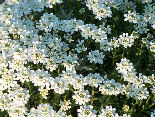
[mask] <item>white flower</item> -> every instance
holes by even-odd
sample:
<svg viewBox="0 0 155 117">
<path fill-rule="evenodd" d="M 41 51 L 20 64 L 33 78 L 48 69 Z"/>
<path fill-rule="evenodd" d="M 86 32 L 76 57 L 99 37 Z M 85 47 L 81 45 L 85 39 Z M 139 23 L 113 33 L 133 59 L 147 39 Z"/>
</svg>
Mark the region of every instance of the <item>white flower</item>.
<svg viewBox="0 0 155 117">
<path fill-rule="evenodd" d="M 112 12 L 109 6 L 108 6 L 104 4 L 103 5 L 103 1 L 95 0 L 86 0 L 86 6 L 90 9 L 88 10 L 92 10 L 94 12 L 92 13 L 96 15 L 95 18 L 101 20 L 102 18 L 111 17 Z"/>
<path fill-rule="evenodd" d="M 65 90 L 69 90 L 68 86 L 69 82 L 68 83 L 65 79 L 58 77 L 54 78 L 56 79 L 51 80 L 51 84 L 50 82 L 51 87 L 49 88 L 54 89 L 55 92 L 59 94 L 64 94 L 65 92 Z"/>
<path fill-rule="evenodd" d="M 66 68 L 73 65 L 76 65 L 78 60 L 77 54 L 76 54 L 69 52 L 69 55 L 64 55 L 63 62 L 63 64 Z"/>
<path fill-rule="evenodd" d="M 78 115 L 78 117 L 96 117 L 96 115 L 97 111 L 93 109 L 93 106 L 89 105 L 88 106 L 84 105 L 85 106 L 80 106 L 80 109 L 77 109 Z"/>
<path fill-rule="evenodd" d="M 88 84 L 86 83 L 84 78 L 81 74 L 79 75 L 74 75 L 73 79 L 74 78 L 71 82 L 70 80 L 70 83 L 73 87 L 75 90 L 82 91 L 84 90 L 84 86 Z"/>
<path fill-rule="evenodd" d="M 10 109 L 8 111 L 9 116 L 14 117 L 25 117 L 25 114 L 27 110 L 27 108 L 23 106 L 19 107 L 21 106 L 17 107 L 14 106 L 10 107 Z"/>
<path fill-rule="evenodd" d="M 57 27 L 57 23 L 59 23 L 59 21 L 58 16 L 57 18 L 54 14 L 53 16 L 53 13 L 49 14 L 46 13 L 44 14 L 43 15 L 39 21 L 39 23 L 37 23 L 37 28 L 39 28 L 41 30 L 45 30 L 47 32 L 54 28 L 55 29 L 59 28 Z"/>
<path fill-rule="evenodd" d="M 124 0 L 122 4 L 121 4 L 119 9 L 123 12 L 134 11 L 135 11 L 137 6 L 136 5 L 134 2 L 126 0 Z"/>
<path fill-rule="evenodd" d="M 149 92 L 147 90 L 144 86 L 144 84 L 140 84 L 136 83 L 138 84 L 134 83 L 136 84 L 128 84 L 126 87 L 125 93 L 127 96 L 128 97 L 133 97 L 140 100 L 147 99 L 148 95 L 149 97 Z"/>
<path fill-rule="evenodd" d="M 142 0 L 142 1 L 143 4 L 147 3 L 151 3 L 153 1 L 151 0 Z"/>
<path fill-rule="evenodd" d="M 128 105 L 124 105 L 123 108 L 122 108 L 124 112 L 128 112 L 129 110 L 129 106 Z"/>
<path fill-rule="evenodd" d="M 38 70 L 35 71 L 33 70 L 30 71 L 30 79 L 32 82 L 33 84 L 34 82 L 34 86 L 38 86 L 45 87 L 47 85 L 48 86 L 50 81 L 50 77 L 51 78 L 49 73 L 47 72 L 49 71 L 46 71 L 38 69 Z"/>
<path fill-rule="evenodd" d="M 88 49 L 86 48 L 85 48 L 83 44 L 84 42 L 84 40 L 81 40 L 81 42 L 78 38 L 78 42 L 79 42 L 76 46 L 75 50 L 79 53 L 83 51 L 86 51 Z"/>
<path fill-rule="evenodd" d="M 12 104 L 12 99 L 10 98 L 10 94 L 5 93 L 1 95 L 0 98 L 0 108 L 2 111 L 6 110 L 10 110 L 9 109 Z"/>
<path fill-rule="evenodd" d="M 129 62 L 131 61 L 125 58 L 122 58 L 120 63 L 116 63 L 117 67 L 116 69 L 121 73 L 123 73 L 124 70 L 124 72 L 128 71 L 131 72 L 129 71 L 134 71 L 134 69 L 132 68 L 134 68 L 132 63 Z"/>
<path fill-rule="evenodd" d="M 128 14 L 124 14 L 125 19 L 123 20 L 126 21 L 128 20 L 130 22 L 137 23 L 137 18 L 139 14 L 136 13 L 136 11 L 130 12 L 132 11 L 128 11 Z"/>
<path fill-rule="evenodd" d="M 66 111 L 72 107 L 68 105 L 72 104 L 71 103 L 70 100 L 66 101 L 66 99 L 63 103 L 60 99 L 60 104 L 58 105 L 62 108 L 59 109 L 62 111 Z"/>
<path fill-rule="evenodd" d="M 99 50 L 92 51 L 91 49 L 91 53 L 90 51 L 88 56 L 87 54 L 88 60 L 90 60 L 90 63 L 94 62 L 95 63 L 103 64 L 103 59 L 105 55 L 103 55 L 103 52 L 99 52 Z"/>
<path fill-rule="evenodd" d="M 102 18 L 111 17 L 112 12 L 109 6 L 108 8 L 106 5 L 102 4 L 101 6 L 101 4 L 96 7 L 98 8 L 93 8 L 93 13 L 97 16 L 94 18 L 101 20 Z"/>
<path fill-rule="evenodd" d="M 48 91 L 49 89 L 50 91 L 49 86 L 46 86 L 45 90 L 44 87 L 40 87 L 38 90 L 40 91 L 41 96 L 45 99 L 47 99 Z"/>
<path fill-rule="evenodd" d="M 152 111 L 150 116 L 153 117 L 155 116 L 155 110 Z"/>
<path fill-rule="evenodd" d="M 93 86 L 97 88 L 99 84 L 100 84 L 104 81 L 103 77 L 99 76 L 101 75 L 97 73 L 93 74 L 91 73 L 89 74 L 85 77 L 86 81 L 85 82 L 93 87 Z"/>
<path fill-rule="evenodd" d="M 65 113 L 61 111 L 55 112 L 57 111 L 53 110 L 53 106 L 49 106 L 51 105 L 47 103 L 44 104 L 42 103 L 38 105 L 37 108 L 38 109 L 32 108 L 31 108 L 30 112 L 25 114 L 29 117 L 35 116 L 33 117 L 55 117 L 53 116 L 62 117 L 66 117 L 66 113 Z"/>
<path fill-rule="evenodd" d="M 101 111 L 100 115 L 97 116 L 99 117 L 116 117 L 114 116 L 118 113 L 114 112 L 117 110 L 114 108 L 112 108 L 111 104 L 110 106 L 106 106 L 105 110 L 104 107 Z"/>
<path fill-rule="evenodd" d="M 110 42 L 108 40 L 104 39 L 105 40 L 101 40 L 100 43 L 100 49 L 105 51 L 109 51 L 110 53 L 111 48 L 112 50 Z"/>
<path fill-rule="evenodd" d="M 130 47 L 133 45 L 134 39 L 132 35 L 130 36 L 128 36 L 128 33 L 122 33 L 124 34 L 120 35 L 118 39 L 119 43 L 120 44 L 124 46 L 125 48 Z"/>
<path fill-rule="evenodd" d="M 75 103 L 81 105 L 85 105 L 88 101 L 89 103 L 90 99 L 91 95 L 89 95 L 89 91 L 87 90 L 84 91 L 84 90 L 80 91 L 74 91 L 75 96 L 74 94 L 72 97 L 74 100 L 75 98 Z"/>
<path fill-rule="evenodd" d="M 123 85 L 120 83 L 115 82 L 115 80 L 113 79 L 109 80 L 107 80 L 102 83 L 104 84 L 100 84 L 99 87 L 99 92 L 100 90 L 102 94 L 105 95 L 117 95 L 121 93 L 123 94 L 124 89 L 124 85 Z"/>
<path fill-rule="evenodd" d="M 70 42 L 68 43 L 70 43 L 75 40 L 72 39 L 72 34 L 68 33 L 67 33 L 66 34 L 65 33 L 63 37 L 68 41 Z"/>
<path fill-rule="evenodd" d="M 114 48 L 111 49 L 119 47 L 119 43 L 117 39 L 118 38 L 113 37 L 110 42 L 110 46 Z"/>
</svg>

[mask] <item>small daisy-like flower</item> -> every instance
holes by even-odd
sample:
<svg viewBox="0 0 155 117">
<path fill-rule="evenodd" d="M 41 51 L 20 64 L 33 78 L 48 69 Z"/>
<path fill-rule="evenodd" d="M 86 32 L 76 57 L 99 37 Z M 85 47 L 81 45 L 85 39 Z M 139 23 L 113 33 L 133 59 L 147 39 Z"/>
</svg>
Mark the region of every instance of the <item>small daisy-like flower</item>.
<svg viewBox="0 0 155 117">
<path fill-rule="evenodd" d="M 44 86 L 49 84 L 50 73 L 49 75 L 48 71 L 44 71 L 39 69 L 35 71 L 33 70 L 29 71 L 31 72 L 30 75 L 30 79 L 34 84 L 34 86 L 39 86 L 46 87 Z"/>
<path fill-rule="evenodd" d="M 29 117 L 66 117 L 66 113 L 59 110 L 57 113 L 54 109 L 53 111 L 53 106 L 49 106 L 51 105 L 47 103 L 44 104 L 42 103 L 38 105 L 37 109 L 33 108 L 31 108 L 30 112 L 25 114 Z"/>
<path fill-rule="evenodd" d="M 130 48 L 133 44 L 134 40 L 133 36 L 128 36 L 128 33 L 124 33 L 121 35 L 120 36 L 118 39 L 119 43 L 125 47 L 126 49 L 129 45 Z"/>
<path fill-rule="evenodd" d="M 92 51 L 92 49 L 90 53 L 89 51 L 89 55 L 87 55 L 89 61 L 90 59 L 90 63 L 94 62 L 95 63 L 103 64 L 103 57 L 104 59 L 105 55 L 103 55 L 103 52 L 99 52 L 99 50 Z"/>
<path fill-rule="evenodd" d="M 91 95 L 89 95 L 89 91 L 87 89 L 86 91 L 82 90 L 83 91 L 74 91 L 75 95 L 71 96 L 73 97 L 74 100 L 75 98 L 75 103 L 80 105 L 84 105 L 86 103 L 90 101 L 90 99 Z"/>
<path fill-rule="evenodd" d="M 85 48 L 83 44 L 84 42 L 84 40 L 81 40 L 81 42 L 78 38 L 78 42 L 79 42 L 76 46 L 75 50 L 79 53 L 83 51 L 86 51 L 88 49 L 86 48 Z"/>
<path fill-rule="evenodd" d="M 112 48 L 111 47 L 112 51 L 114 47 L 115 48 L 119 47 L 119 43 L 117 39 L 118 38 L 113 37 L 110 42 L 110 45 Z"/>
<path fill-rule="evenodd" d="M 93 13 L 97 16 L 94 18 L 101 20 L 103 18 L 111 17 L 112 12 L 111 11 L 110 7 L 105 6 L 107 5 L 101 4 L 103 5 L 98 5 L 97 7 L 97 11 L 94 7 L 93 9 Z"/>
<path fill-rule="evenodd" d="M 93 106 L 89 105 L 88 106 L 84 105 L 85 106 L 80 106 L 80 109 L 77 110 L 78 114 L 78 117 L 96 117 L 96 115 L 97 111 L 93 109 Z"/>
<path fill-rule="evenodd" d="M 60 104 L 58 105 L 62 108 L 59 109 L 62 111 L 66 111 L 72 107 L 68 105 L 72 104 L 71 103 L 70 100 L 66 101 L 66 99 L 63 103 L 60 99 Z"/>
<path fill-rule="evenodd" d="M 27 102 L 29 99 L 30 95 L 29 94 L 29 90 L 26 90 L 20 87 L 19 88 L 19 89 L 14 90 L 13 88 L 9 90 L 10 98 L 13 100 L 14 104 L 14 105 L 18 106 L 22 106 L 27 103 Z"/>
<path fill-rule="evenodd" d="M 47 99 L 48 91 L 49 90 L 51 89 L 47 88 L 47 85 L 45 89 L 42 87 L 41 86 L 38 90 L 40 91 L 40 93 L 44 99 Z"/>
<path fill-rule="evenodd" d="M 54 78 L 56 79 L 51 80 L 51 89 L 54 89 L 55 92 L 59 94 L 61 94 L 65 93 L 65 90 L 69 90 L 68 86 L 69 82 L 68 83 L 65 79 L 58 77 Z"/>
<path fill-rule="evenodd" d="M 86 82 L 85 80 L 86 84 L 88 84 L 97 88 L 99 84 L 100 84 L 104 81 L 103 77 L 99 76 L 101 75 L 97 73 L 93 74 L 92 73 L 88 74 L 85 78 L 86 78 Z"/>
<path fill-rule="evenodd" d="M 17 106 L 11 106 L 8 111 L 9 116 L 14 117 L 25 117 L 25 114 L 27 110 L 27 108 L 23 106 L 15 107 Z"/>
<path fill-rule="evenodd" d="M 102 109 L 100 115 L 99 113 L 98 117 L 115 117 L 116 113 L 118 115 L 115 111 L 117 110 L 114 108 L 112 108 L 111 104 L 110 106 L 106 106 L 105 110 L 104 108 Z"/>
<path fill-rule="evenodd" d="M 116 63 L 117 67 L 116 69 L 117 69 L 119 73 L 123 73 L 124 70 L 127 74 L 127 71 L 131 72 L 135 70 L 132 68 L 134 68 L 132 63 L 129 62 L 131 61 L 125 58 L 122 58 L 120 63 Z"/>
<path fill-rule="evenodd" d="M 137 11 L 130 12 L 132 11 L 128 11 L 128 14 L 124 14 L 124 18 L 125 17 L 124 21 L 128 21 L 127 20 L 130 22 L 137 23 L 137 19 L 138 15 L 136 12 Z"/>
<path fill-rule="evenodd" d="M 105 95 L 117 95 L 123 92 L 124 86 L 125 85 L 121 85 L 121 83 L 114 82 L 116 81 L 113 79 L 105 81 L 104 80 L 104 84 L 102 86 L 100 83 L 99 88 L 99 92 L 100 90 L 102 94 Z"/>
<path fill-rule="evenodd" d="M 128 112 L 129 110 L 129 106 L 128 105 L 124 105 L 123 108 L 122 108 L 124 112 Z"/>
</svg>

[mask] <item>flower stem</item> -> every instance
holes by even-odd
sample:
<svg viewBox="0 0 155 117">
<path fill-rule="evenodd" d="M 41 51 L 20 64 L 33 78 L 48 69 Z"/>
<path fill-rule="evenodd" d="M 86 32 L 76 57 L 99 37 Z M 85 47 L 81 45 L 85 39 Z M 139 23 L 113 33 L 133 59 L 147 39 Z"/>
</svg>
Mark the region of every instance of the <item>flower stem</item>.
<svg viewBox="0 0 155 117">
<path fill-rule="evenodd" d="M 123 57 L 124 59 L 125 48 L 123 47 L 122 59 Z"/>
<path fill-rule="evenodd" d="M 94 95 L 94 88 L 93 86 L 92 93 L 91 104 L 92 105 L 93 105 L 93 101 Z"/>
</svg>

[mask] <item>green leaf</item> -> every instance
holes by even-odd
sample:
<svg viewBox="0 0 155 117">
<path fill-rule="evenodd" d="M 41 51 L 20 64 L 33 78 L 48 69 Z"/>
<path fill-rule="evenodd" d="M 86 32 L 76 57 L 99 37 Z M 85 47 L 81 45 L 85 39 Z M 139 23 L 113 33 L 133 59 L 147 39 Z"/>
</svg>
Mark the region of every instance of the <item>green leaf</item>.
<svg viewBox="0 0 155 117">
<path fill-rule="evenodd" d="M 71 106 L 72 108 L 75 107 L 80 106 L 77 104 L 73 103 Z"/>
<path fill-rule="evenodd" d="M 86 58 L 85 56 L 84 58 L 80 64 L 79 68 L 80 67 L 83 67 L 88 60 L 87 56 Z"/>
<path fill-rule="evenodd" d="M 140 63 L 140 61 L 139 61 L 133 65 L 135 66 L 133 67 L 137 67 Z"/>
</svg>

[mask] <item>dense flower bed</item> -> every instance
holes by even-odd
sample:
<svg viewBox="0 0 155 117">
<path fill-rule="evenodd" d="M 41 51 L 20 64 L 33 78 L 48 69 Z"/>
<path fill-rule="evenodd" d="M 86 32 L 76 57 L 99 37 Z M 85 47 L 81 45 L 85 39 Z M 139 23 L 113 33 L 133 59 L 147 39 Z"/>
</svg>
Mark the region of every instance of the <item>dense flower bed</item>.
<svg viewBox="0 0 155 117">
<path fill-rule="evenodd" d="M 0 116 L 21 117 L 131 117 L 155 117 L 155 30 L 155 4 L 153 0 L 6 0 L 0 7 L 0 83 Z"/>
</svg>

